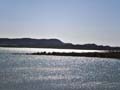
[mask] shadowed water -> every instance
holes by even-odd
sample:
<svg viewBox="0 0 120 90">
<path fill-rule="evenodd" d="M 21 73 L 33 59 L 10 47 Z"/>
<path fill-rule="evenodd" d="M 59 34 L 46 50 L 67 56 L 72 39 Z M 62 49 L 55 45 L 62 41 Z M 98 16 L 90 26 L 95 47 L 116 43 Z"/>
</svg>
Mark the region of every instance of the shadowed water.
<svg viewBox="0 0 120 90">
<path fill-rule="evenodd" d="M 120 90 L 120 61 L 116 59 L 94 58 L 78 57 L 74 57 L 56 56 L 50 56 L 24 55 L 15 55 L 10 53 L 10 51 L 9 49 L 9 53 L 6 53 L 4 49 L 0 50 L 0 90 Z M 14 52 L 12 51 L 11 51 L 12 53 Z"/>
</svg>

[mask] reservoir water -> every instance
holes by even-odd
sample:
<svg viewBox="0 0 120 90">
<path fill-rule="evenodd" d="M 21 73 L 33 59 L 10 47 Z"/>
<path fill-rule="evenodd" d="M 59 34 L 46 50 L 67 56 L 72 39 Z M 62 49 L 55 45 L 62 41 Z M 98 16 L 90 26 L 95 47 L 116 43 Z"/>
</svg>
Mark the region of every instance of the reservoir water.
<svg viewBox="0 0 120 90">
<path fill-rule="evenodd" d="M 120 90 L 120 61 L 119 59 L 99 58 L 81 57 L 61 56 L 57 56 L 33 55 L 15 54 L 12 53 L 25 53 L 43 51 L 45 50 L 48 51 L 56 50 L 60 52 L 66 51 L 67 52 L 74 52 L 71 50 L 63 50 L 62 48 L 62 51 L 57 49 L 39 49 L 21 48 L 0 48 L 0 90 Z M 84 50 L 75 51 L 78 52 L 84 52 Z M 93 52 L 92 50 L 89 52 Z"/>
</svg>

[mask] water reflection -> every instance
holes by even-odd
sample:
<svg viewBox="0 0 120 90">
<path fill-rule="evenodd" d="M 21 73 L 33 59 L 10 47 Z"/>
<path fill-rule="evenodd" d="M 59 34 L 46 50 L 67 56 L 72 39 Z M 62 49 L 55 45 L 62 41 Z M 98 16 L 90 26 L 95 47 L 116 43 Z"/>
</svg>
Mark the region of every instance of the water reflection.
<svg viewBox="0 0 120 90">
<path fill-rule="evenodd" d="M 35 55 L 37 56 L 31 55 L 22 55 L 4 54 L 0 54 L 0 90 L 120 90 L 120 61 L 116 59 L 95 58 L 79 57 L 75 57 L 57 56 L 43 56 Z M 7 50 L 3 49 L 1 51 L 0 49 L 0 53 L 8 51 Z M 15 52 L 13 49 L 11 50 L 8 49 L 9 53 L 11 52 L 11 53 Z M 21 49 L 17 49 L 18 52 Z M 27 49 L 22 49 L 23 51 Z"/>
</svg>

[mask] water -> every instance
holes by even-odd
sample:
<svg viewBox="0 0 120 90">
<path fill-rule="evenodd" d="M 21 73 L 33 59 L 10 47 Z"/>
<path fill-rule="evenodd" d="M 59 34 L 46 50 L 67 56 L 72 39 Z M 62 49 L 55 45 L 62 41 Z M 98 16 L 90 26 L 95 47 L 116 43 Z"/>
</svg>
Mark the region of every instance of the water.
<svg viewBox="0 0 120 90">
<path fill-rule="evenodd" d="M 77 50 L 73 49 L 57 49 L 47 48 L 49 49 L 45 48 L 6 48 L 0 47 L 0 53 L 28 53 L 41 52 L 74 52 L 78 53 L 85 52 L 106 52 L 103 50 L 79 50 L 75 49 Z"/>
<path fill-rule="evenodd" d="M 1 48 L 0 51 L 0 90 L 120 90 L 120 60 L 116 59 L 94 58 L 80 57 L 52 56 L 48 56 L 42 55 L 44 56 L 30 55 L 22 55 L 18 54 L 16 55 L 11 53 L 18 52 L 23 52 L 23 48 L 19 49 L 11 48 L 12 49 L 6 48 Z M 29 49 L 27 51 L 24 50 L 25 53 L 32 49 Z"/>
</svg>

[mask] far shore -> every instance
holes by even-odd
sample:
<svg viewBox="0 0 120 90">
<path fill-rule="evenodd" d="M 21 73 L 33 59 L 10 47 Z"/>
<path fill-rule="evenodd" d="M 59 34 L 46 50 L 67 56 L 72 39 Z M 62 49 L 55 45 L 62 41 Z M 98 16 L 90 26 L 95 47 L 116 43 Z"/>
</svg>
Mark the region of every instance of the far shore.
<svg viewBox="0 0 120 90">
<path fill-rule="evenodd" d="M 38 52 L 34 53 L 26 54 L 28 55 L 47 55 L 60 56 L 71 56 L 84 57 L 93 57 L 106 58 L 113 58 L 120 59 L 120 52 L 88 52 L 78 53 L 72 52 L 68 53 L 64 52 L 51 52 L 53 53 L 49 52 Z"/>
</svg>

